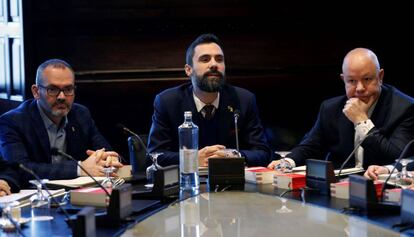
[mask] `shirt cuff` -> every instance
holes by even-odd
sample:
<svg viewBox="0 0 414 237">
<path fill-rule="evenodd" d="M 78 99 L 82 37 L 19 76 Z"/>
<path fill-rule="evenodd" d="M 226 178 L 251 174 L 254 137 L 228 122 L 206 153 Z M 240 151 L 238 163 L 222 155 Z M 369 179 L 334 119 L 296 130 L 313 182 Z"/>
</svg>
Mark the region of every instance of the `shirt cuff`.
<svg viewBox="0 0 414 237">
<path fill-rule="evenodd" d="M 355 127 L 355 132 L 361 136 L 363 136 L 367 135 L 370 130 L 375 127 L 375 126 L 371 120 L 370 119 L 357 123 L 357 125 Z"/>
<path fill-rule="evenodd" d="M 289 162 L 292 166 L 292 168 L 295 168 L 296 166 L 295 161 L 292 159 L 287 157 L 285 157 L 281 159 L 284 159 Z"/>
<path fill-rule="evenodd" d="M 392 165 L 385 165 L 387 166 L 383 166 L 388 169 L 388 173 L 391 173 L 391 170 L 395 167 Z M 394 171 L 394 173 L 397 173 L 398 171 L 397 167 Z"/>
<path fill-rule="evenodd" d="M 80 176 L 81 176 L 81 170 L 80 165 L 81 167 L 81 161 L 78 161 L 77 170 L 77 175 Z"/>
</svg>

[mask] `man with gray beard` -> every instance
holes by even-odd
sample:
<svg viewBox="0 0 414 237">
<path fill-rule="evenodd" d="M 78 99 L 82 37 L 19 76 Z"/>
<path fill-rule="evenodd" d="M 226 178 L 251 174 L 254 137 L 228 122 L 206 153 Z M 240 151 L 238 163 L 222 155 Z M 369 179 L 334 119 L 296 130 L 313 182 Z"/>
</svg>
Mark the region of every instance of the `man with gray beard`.
<svg viewBox="0 0 414 237">
<path fill-rule="evenodd" d="M 239 113 L 238 127 L 240 155 L 246 158 L 247 166 L 265 166 L 270 159 L 271 153 L 264 135 L 264 131 L 259 118 L 254 94 L 244 89 L 226 84 L 225 75 L 225 61 L 222 47 L 217 37 L 211 34 L 202 34 L 188 47 L 186 55 L 185 74 L 190 77 L 191 82 L 164 91 L 157 95 L 154 102 L 154 113 L 152 117 L 152 124 L 149 136 L 148 147 L 148 152 L 162 152 L 157 161 L 159 165 L 163 166 L 175 164 L 179 164 L 178 126 L 183 123 L 183 115 L 185 111 L 191 111 L 193 115 L 193 122 L 199 126 L 199 146 L 198 157 L 200 166 L 208 166 L 208 158 L 225 157 L 225 149 L 236 148 L 236 144 L 234 118 L 235 112 Z M 147 164 L 151 163 L 147 159 Z"/>
<path fill-rule="evenodd" d="M 71 66 L 65 61 L 58 59 L 52 59 L 44 62 L 38 67 L 36 77 L 36 84 L 32 85 L 31 89 L 34 99 L 29 99 L 23 102 L 19 107 L 8 112 L 0 117 L 0 138 L 1 154 L 5 160 L 11 163 L 23 164 L 33 170 L 40 178 L 55 179 L 69 179 L 87 175 L 76 164 L 81 164 L 86 170 L 94 176 L 104 176 L 103 167 L 111 164 L 115 167 L 121 167 L 117 153 L 112 151 L 110 145 L 99 132 L 87 107 L 74 103 L 75 93 L 75 75 Z M 52 154 L 51 148 L 56 148 L 73 156 L 77 161 L 68 160 L 64 156 Z M 34 179 L 29 174 L 23 173 L 23 180 Z"/>
</svg>

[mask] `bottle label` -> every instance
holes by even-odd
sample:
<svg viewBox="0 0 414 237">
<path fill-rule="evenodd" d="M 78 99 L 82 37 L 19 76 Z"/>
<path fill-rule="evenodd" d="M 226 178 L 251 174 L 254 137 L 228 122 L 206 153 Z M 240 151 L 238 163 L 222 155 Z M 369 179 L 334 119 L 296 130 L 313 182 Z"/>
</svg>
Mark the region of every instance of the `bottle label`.
<svg viewBox="0 0 414 237">
<path fill-rule="evenodd" d="M 180 161 L 180 172 L 183 173 L 193 173 L 197 172 L 198 168 L 198 150 L 196 149 L 180 149 L 180 155 L 179 153 Z"/>
</svg>

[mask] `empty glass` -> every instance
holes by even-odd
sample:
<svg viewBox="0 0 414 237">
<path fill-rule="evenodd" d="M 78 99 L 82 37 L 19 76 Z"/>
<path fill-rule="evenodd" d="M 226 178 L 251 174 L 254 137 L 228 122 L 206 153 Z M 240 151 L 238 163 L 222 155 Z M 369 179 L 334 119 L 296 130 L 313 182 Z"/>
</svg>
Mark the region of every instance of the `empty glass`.
<svg viewBox="0 0 414 237">
<path fill-rule="evenodd" d="M 287 209 L 286 202 L 287 204 L 287 199 L 283 197 L 279 197 L 281 202 L 282 202 L 282 204 L 281 208 L 276 210 L 277 213 L 288 213 L 292 212 L 292 210 L 288 208 Z"/>
<path fill-rule="evenodd" d="M 49 195 L 45 195 L 42 190 L 42 184 L 46 184 L 49 180 L 48 179 L 44 179 L 39 181 L 42 181 L 40 182 L 37 180 L 30 180 L 29 182 L 37 187 L 37 193 L 33 195 L 30 197 L 31 209 L 31 216 L 32 216 L 31 220 L 34 221 L 48 221 L 53 219 L 53 218 L 50 214 L 50 199 Z"/>
<path fill-rule="evenodd" d="M 144 186 L 151 188 L 152 188 L 154 184 L 154 179 L 155 171 L 162 167 L 158 165 L 157 160 L 158 156 L 162 155 L 163 153 L 158 152 L 149 153 L 149 154 L 153 164 L 146 169 L 147 185 Z"/>
<path fill-rule="evenodd" d="M 6 229 L 9 230 L 14 230 L 15 228 L 19 228 L 19 223 L 21 216 L 21 209 L 19 206 L 19 202 L 15 201 L 11 201 L 13 202 L 1 203 L 0 206 L 2 210 L 0 221 L 0 228 Z M 14 223 L 11 222 L 13 221 Z"/>
<path fill-rule="evenodd" d="M 399 185 L 403 188 L 405 188 L 412 184 L 413 180 L 413 176 L 411 172 L 407 171 L 406 166 L 407 168 L 408 163 L 413 162 L 413 160 L 411 159 L 402 159 L 401 158 L 400 163 L 402 166 L 402 167 L 401 171 L 397 173 L 396 177 L 396 181 L 397 185 Z M 397 162 L 399 161 L 397 160 L 396 160 Z"/>
<path fill-rule="evenodd" d="M 103 168 L 103 172 L 105 173 L 105 178 L 101 183 L 103 187 L 108 188 L 113 188 L 114 184 L 114 181 L 112 176 L 111 175 L 116 169 L 117 168 L 110 166 L 112 167 L 107 167 Z"/>
<path fill-rule="evenodd" d="M 293 168 L 291 164 L 285 159 L 285 156 L 291 152 L 287 151 L 276 151 L 275 153 L 280 155 L 281 156 L 280 163 L 276 165 L 274 169 L 279 172 L 284 173 L 291 173 Z"/>
</svg>

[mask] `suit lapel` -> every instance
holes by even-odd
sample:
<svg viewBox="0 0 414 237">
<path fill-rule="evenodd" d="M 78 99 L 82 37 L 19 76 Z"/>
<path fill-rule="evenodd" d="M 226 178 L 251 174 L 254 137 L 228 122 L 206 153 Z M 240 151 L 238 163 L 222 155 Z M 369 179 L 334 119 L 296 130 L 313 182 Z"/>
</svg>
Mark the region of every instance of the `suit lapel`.
<svg viewBox="0 0 414 237">
<path fill-rule="evenodd" d="M 225 89 L 221 90 L 220 97 L 219 107 L 216 115 L 218 116 L 218 138 L 219 144 L 229 144 L 227 143 L 235 144 L 235 140 L 229 140 L 229 138 L 234 136 L 235 133 L 234 128 L 234 110 L 241 109 L 236 105 L 237 103 L 233 100 L 238 97 L 234 94 L 233 96 L 234 92 L 230 90 L 229 86 L 225 86 Z"/>
<path fill-rule="evenodd" d="M 393 116 L 390 114 L 391 96 L 391 95 L 386 87 L 383 86 L 382 89 L 380 97 L 375 108 L 371 117 L 372 122 L 374 123 L 376 127 L 380 128 L 384 126 L 385 122 L 389 119 L 389 116 Z"/>
<path fill-rule="evenodd" d="M 82 144 L 79 144 L 79 133 L 78 129 L 80 129 L 75 125 L 69 115 L 68 117 L 68 122 L 65 128 L 66 134 L 66 140 L 67 142 L 66 147 L 67 153 L 72 155 L 73 156 L 77 159 L 79 159 L 78 156 L 80 155 L 78 151 L 79 151 L 80 147 L 83 147 Z"/>
<path fill-rule="evenodd" d="M 43 121 L 40 115 L 40 113 L 38 109 L 36 100 L 33 100 L 31 104 L 30 105 L 30 115 L 34 125 L 34 129 L 42 148 L 46 155 L 46 159 L 50 162 L 51 162 L 50 149 L 50 144 L 48 134 Z"/>
</svg>

